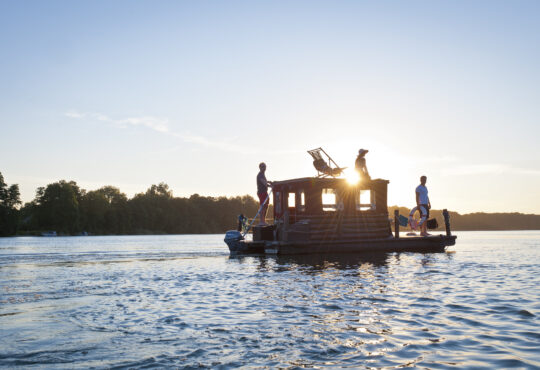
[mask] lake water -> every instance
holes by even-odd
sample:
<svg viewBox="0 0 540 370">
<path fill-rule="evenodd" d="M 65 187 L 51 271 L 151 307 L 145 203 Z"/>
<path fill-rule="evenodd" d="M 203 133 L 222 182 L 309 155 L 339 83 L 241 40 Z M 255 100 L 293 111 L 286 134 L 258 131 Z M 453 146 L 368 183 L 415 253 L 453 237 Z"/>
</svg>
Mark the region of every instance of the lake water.
<svg viewBox="0 0 540 370">
<path fill-rule="evenodd" d="M 367 368 L 409 367 L 448 368 L 540 368 L 540 232 L 459 232 L 456 246 L 438 254 L 398 253 L 366 255 L 231 258 L 221 235 L 12 238 L 0 239 L 0 366 L 60 368 L 235 367 L 344 367 Z"/>
</svg>

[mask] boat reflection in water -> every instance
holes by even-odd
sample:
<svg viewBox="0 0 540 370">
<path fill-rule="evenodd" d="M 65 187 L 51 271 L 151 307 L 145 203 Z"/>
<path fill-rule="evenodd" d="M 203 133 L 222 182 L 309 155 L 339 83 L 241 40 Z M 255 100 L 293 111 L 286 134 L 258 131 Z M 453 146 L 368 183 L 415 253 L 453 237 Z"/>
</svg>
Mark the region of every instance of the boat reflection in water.
<svg viewBox="0 0 540 370">
<path fill-rule="evenodd" d="M 402 264 L 402 259 L 408 260 L 411 253 L 405 253 L 368 252 L 364 253 L 315 254 L 297 255 L 259 255 L 255 256 L 235 255 L 229 256 L 229 260 L 252 265 L 254 260 L 258 261 L 257 268 L 260 271 L 276 272 L 285 271 L 299 271 L 305 273 L 317 273 L 329 269 L 346 270 L 350 273 L 356 270 L 363 270 L 376 269 L 382 271 L 390 264 Z M 429 265 L 433 258 L 433 253 L 418 253 L 414 263 L 424 266 Z M 450 252 L 438 252 L 437 255 L 447 255 L 450 259 L 452 255 Z M 410 262 L 403 261 L 403 263 L 409 264 Z"/>
<path fill-rule="evenodd" d="M 275 261 L 278 266 L 287 267 L 294 269 L 299 268 L 307 268 L 313 271 L 322 271 L 326 269 L 353 270 L 362 267 L 374 268 L 379 267 L 386 267 L 388 258 L 390 257 L 390 253 L 365 253 L 359 254 L 343 253 L 341 254 L 302 255 L 280 255 L 267 258 Z"/>
<path fill-rule="evenodd" d="M 439 270 L 445 260 L 452 259 L 454 255 L 446 253 L 355 253 L 230 257 L 229 262 L 243 264 L 241 270 L 245 273 L 249 266 L 254 267 L 244 278 L 244 282 L 252 289 L 252 300 L 264 319 L 264 326 L 276 323 L 270 336 L 275 335 L 283 328 L 289 333 L 291 345 L 304 347 L 304 355 L 312 359 L 325 359 L 325 365 L 338 365 L 351 360 L 356 365 L 373 359 L 396 366 L 414 363 L 422 359 L 422 355 L 416 352 L 416 348 L 430 349 L 432 345 L 443 340 L 437 327 L 429 324 L 434 316 L 439 317 L 440 304 L 447 296 L 448 272 Z"/>
</svg>

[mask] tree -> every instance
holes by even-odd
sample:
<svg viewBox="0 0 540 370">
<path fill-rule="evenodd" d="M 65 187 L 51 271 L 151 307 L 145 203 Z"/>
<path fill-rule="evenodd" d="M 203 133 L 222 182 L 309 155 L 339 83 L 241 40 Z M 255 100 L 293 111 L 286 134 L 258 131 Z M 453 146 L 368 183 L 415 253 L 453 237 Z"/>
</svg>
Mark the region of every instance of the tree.
<svg viewBox="0 0 540 370">
<path fill-rule="evenodd" d="M 168 185 L 163 182 L 158 185 L 153 185 L 144 193 L 136 194 L 133 199 L 129 201 L 130 220 L 132 221 L 132 225 L 134 233 L 165 233 L 172 228 L 170 226 L 171 219 L 173 200 L 174 199 Z"/>
<path fill-rule="evenodd" d="M 36 196 L 34 201 L 38 227 L 42 229 L 46 229 L 55 230 L 59 232 L 72 234 L 80 231 L 79 222 L 79 200 L 81 200 L 85 192 L 80 189 L 75 182 L 71 181 L 60 180 L 59 182 L 50 184 L 45 188 L 41 187 L 37 189 Z"/>
<path fill-rule="evenodd" d="M 121 193 L 119 189 L 111 186 L 106 186 L 94 191 L 90 191 L 83 195 L 80 204 L 81 223 L 83 229 L 92 233 L 101 234 L 122 234 L 127 232 L 129 228 L 129 216 L 127 210 L 127 198 L 125 194 Z"/>
<path fill-rule="evenodd" d="M 4 180 L 3 176 L 0 172 L 0 236 L 7 236 L 16 234 L 19 222 L 19 211 L 18 207 L 21 205 L 19 188 L 17 184 L 14 184 L 8 187 Z"/>
<path fill-rule="evenodd" d="M 79 206 L 79 210 L 81 218 L 81 225 L 83 230 L 93 233 L 104 233 L 105 227 L 105 216 L 110 205 L 109 202 L 104 194 L 98 190 L 87 192 L 81 200 Z"/>
</svg>

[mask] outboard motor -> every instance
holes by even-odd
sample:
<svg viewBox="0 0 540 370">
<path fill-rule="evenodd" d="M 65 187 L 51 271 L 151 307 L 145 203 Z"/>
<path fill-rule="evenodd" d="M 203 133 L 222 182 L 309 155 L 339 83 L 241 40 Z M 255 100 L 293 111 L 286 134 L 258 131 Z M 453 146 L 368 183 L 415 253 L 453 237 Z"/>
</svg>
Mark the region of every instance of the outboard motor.
<svg viewBox="0 0 540 370">
<path fill-rule="evenodd" d="M 241 247 L 241 245 L 240 241 L 244 239 L 241 232 L 240 232 L 236 230 L 230 230 L 228 232 L 227 230 L 224 240 L 227 245 L 228 245 L 230 252 L 234 252 L 238 251 Z"/>
</svg>

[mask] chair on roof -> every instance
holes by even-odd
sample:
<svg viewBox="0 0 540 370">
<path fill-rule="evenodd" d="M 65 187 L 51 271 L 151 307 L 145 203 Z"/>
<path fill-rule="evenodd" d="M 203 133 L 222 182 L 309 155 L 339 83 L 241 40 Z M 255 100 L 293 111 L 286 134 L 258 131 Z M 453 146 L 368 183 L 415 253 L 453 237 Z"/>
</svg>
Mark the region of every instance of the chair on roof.
<svg viewBox="0 0 540 370">
<path fill-rule="evenodd" d="M 336 177 L 341 175 L 343 171 L 346 167 L 341 168 L 335 162 L 321 147 L 316 149 L 306 151 L 312 156 L 313 160 L 313 164 L 318 173 L 318 177 Z"/>
</svg>

